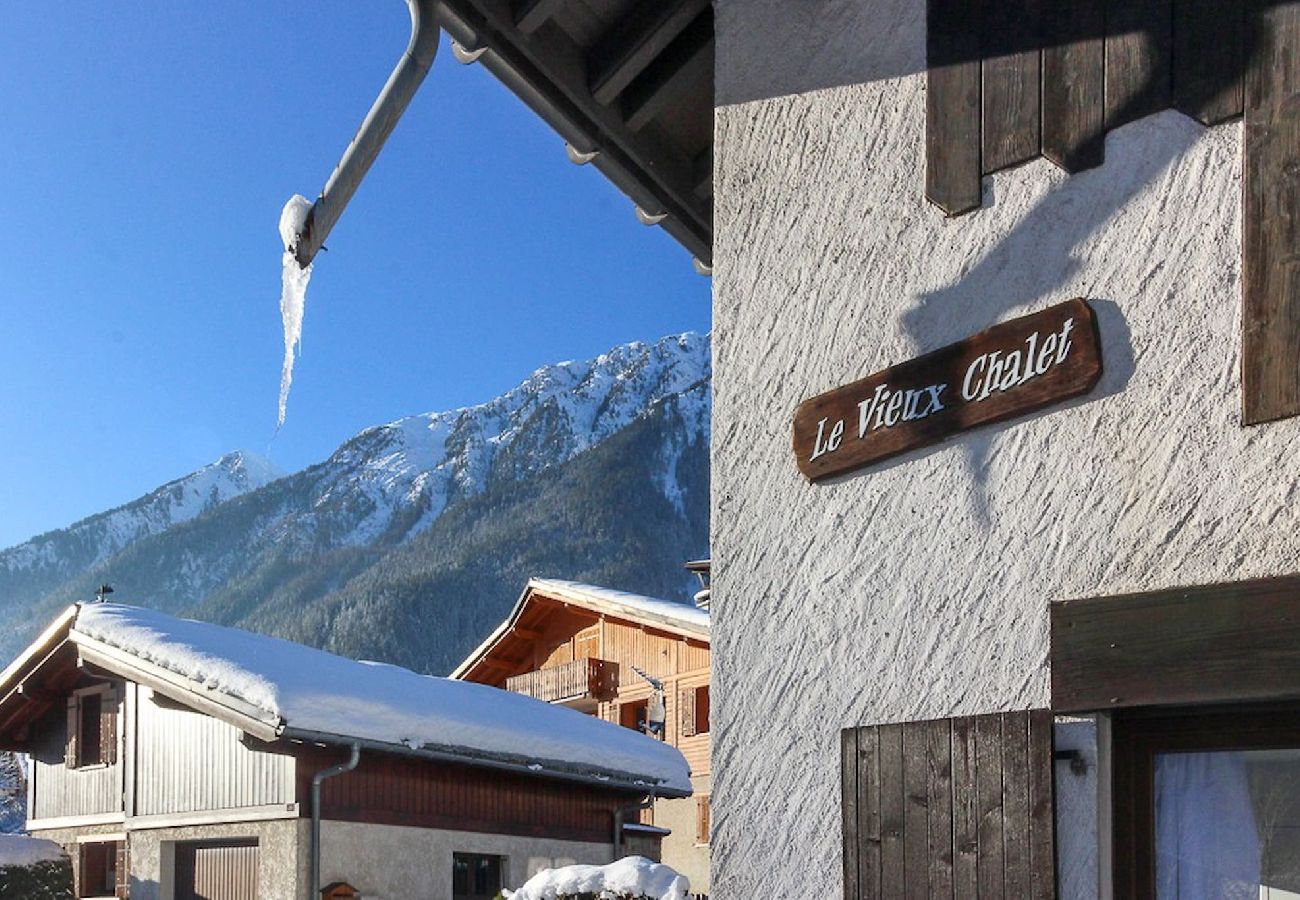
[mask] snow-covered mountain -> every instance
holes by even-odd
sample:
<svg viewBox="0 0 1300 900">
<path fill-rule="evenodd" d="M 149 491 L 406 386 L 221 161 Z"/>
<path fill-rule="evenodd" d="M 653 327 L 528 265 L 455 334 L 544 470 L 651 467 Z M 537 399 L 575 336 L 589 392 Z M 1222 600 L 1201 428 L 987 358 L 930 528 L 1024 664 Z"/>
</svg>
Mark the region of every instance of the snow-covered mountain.
<svg viewBox="0 0 1300 900">
<path fill-rule="evenodd" d="M 679 563 L 707 551 L 707 464 L 710 364 L 709 336 L 689 334 L 620 346 L 592 360 L 546 365 L 508 393 L 477 406 L 410 417 L 365 430 L 342 445 L 324 462 L 283 477 L 249 454 L 235 454 L 120 508 L 0 553 L 0 612 L 13 621 L 30 609 L 30 627 L 0 642 L 0 652 L 10 653 L 60 605 L 89 598 L 99 582 L 111 583 L 120 599 L 230 624 L 238 624 L 345 652 L 433 670 L 446 667 L 462 646 L 472 646 L 532 574 L 595 580 L 642 592 L 689 596 L 689 582 Z M 439 634 L 408 633 L 413 620 Z"/>
<path fill-rule="evenodd" d="M 160 487 L 146 495 L 120 507 L 88 517 L 64 529 L 48 532 L 0 552 L 0 582 L 8 587 L 7 596 L 0 593 L 0 609 L 21 592 L 28 592 L 94 567 L 136 541 L 155 535 L 177 524 L 184 523 L 226 501 L 266 485 L 282 474 L 265 458 L 241 451 L 227 454 L 215 462 Z"/>
</svg>

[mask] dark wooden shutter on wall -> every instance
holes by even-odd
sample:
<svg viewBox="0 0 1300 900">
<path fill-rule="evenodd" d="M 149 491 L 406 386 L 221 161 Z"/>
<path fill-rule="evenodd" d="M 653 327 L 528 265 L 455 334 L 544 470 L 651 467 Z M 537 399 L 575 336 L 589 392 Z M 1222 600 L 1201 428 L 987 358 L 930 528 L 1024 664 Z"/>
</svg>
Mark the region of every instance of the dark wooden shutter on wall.
<svg viewBox="0 0 1300 900">
<path fill-rule="evenodd" d="M 105 689 L 101 695 L 100 718 L 100 753 L 99 758 L 105 765 L 114 765 L 117 760 L 117 732 L 119 700 L 119 695 L 115 688 L 111 687 Z"/>
<path fill-rule="evenodd" d="M 696 692 L 694 688 L 681 689 L 678 693 L 679 723 L 679 736 L 684 737 L 696 736 Z"/>
<path fill-rule="evenodd" d="M 79 707 L 79 698 L 74 694 L 67 700 L 66 715 L 65 765 L 69 768 L 76 768 L 79 762 L 78 755 Z"/>
<path fill-rule="evenodd" d="M 844 897 L 848 900 L 915 898 L 1038 900 L 1055 897 L 1055 865 L 1052 714 L 1047 709 L 854 728 L 842 731 L 842 803 Z"/>
</svg>

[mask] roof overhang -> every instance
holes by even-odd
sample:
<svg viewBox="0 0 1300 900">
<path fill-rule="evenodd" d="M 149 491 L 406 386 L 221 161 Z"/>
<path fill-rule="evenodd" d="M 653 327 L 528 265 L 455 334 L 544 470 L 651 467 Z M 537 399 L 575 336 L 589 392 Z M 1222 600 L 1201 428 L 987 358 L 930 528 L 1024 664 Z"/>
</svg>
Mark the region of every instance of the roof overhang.
<svg viewBox="0 0 1300 900">
<path fill-rule="evenodd" d="M 574 162 L 590 162 L 633 200 L 645 223 L 661 226 L 707 266 L 712 260 L 712 181 L 714 40 L 712 5 L 707 0 L 442 0 L 439 22 L 465 52 L 463 58 L 478 60 L 569 143 Z"/>
</svg>

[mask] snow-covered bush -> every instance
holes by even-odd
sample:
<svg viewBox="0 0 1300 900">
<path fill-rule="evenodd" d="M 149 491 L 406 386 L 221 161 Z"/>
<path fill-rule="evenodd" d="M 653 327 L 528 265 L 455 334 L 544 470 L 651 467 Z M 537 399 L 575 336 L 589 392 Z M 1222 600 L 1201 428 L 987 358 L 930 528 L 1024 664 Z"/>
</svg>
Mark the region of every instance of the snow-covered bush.
<svg viewBox="0 0 1300 900">
<path fill-rule="evenodd" d="M 634 855 L 605 866 L 579 865 L 543 870 L 532 877 L 517 891 L 505 894 L 510 900 L 685 900 L 690 888 L 688 879 L 668 866 Z"/>
<path fill-rule="evenodd" d="M 50 841 L 19 835 L 0 835 L 0 898 L 22 898 L 26 900 L 71 900 L 74 896 L 73 872 L 70 859 L 60 846 Z"/>
</svg>

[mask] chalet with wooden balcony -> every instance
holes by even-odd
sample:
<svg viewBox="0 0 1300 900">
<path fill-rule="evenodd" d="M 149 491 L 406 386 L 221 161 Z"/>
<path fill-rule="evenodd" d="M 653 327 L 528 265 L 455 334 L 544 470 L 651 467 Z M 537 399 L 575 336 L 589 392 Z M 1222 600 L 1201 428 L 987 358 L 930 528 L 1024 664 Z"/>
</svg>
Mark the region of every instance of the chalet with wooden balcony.
<svg viewBox="0 0 1300 900">
<path fill-rule="evenodd" d="M 603 864 L 623 854 L 621 822 L 634 819 L 646 795 L 688 798 L 692 788 L 686 760 L 673 747 L 557 705 L 386 665 L 353 661 L 285 641 L 116 604 L 69 607 L 0 677 L 0 747 L 31 754 L 27 830 L 67 848 L 75 864 L 79 898 L 297 900 L 319 896 L 318 885 L 352 885 L 362 896 L 430 900 L 485 900 L 522 883 L 540 868 L 577 863 Z M 548 690 L 569 692 L 557 681 Z"/>
<path fill-rule="evenodd" d="M 564 705 L 654 737 L 680 750 L 691 766 L 694 797 L 686 799 L 660 798 L 643 814 L 640 827 L 646 834 L 662 834 L 662 860 L 690 877 L 694 890 L 709 891 L 710 717 L 710 645 L 708 612 L 695 606 L 567 581 L 532 579 L 509 616 L 452 674 L 453 678 L 488 684 L 558 705 Z"/>
</svg>

